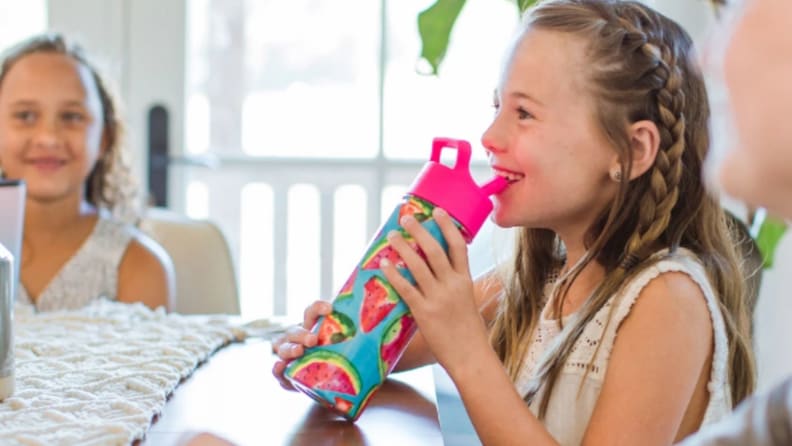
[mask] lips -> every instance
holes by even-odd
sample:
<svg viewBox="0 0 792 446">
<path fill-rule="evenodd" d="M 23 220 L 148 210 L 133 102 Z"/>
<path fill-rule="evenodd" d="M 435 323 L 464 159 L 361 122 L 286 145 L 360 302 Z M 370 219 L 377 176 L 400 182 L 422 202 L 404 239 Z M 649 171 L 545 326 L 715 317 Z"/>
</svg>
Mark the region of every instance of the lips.
<svg viewBox="0 0 792 446">
<path fill-rule="evenodd" d="M 27 160 L 26 162 L 31 165 L 39 169 L 46 170 L 53 170 L 57 169 L 66 164 L 66 160 L 61 159 L 52 157 L 44 157 L 42 158 L 36 158 Z"/>
<path fill-rule="evenodd" d="M 492 166 L 493 173 L 498 176 L 502 177 L 509 181 L 510 184 L 517 182 L 524 178 L 525 176 L 524 174 L 513 171 L 496 166 Z"/>
</svg>

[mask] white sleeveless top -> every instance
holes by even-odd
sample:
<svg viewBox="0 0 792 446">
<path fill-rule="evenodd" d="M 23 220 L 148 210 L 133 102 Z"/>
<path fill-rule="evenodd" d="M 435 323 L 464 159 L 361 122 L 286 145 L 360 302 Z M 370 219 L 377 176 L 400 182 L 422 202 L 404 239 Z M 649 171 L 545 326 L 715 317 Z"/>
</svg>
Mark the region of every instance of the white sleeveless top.
<svg viewBox="0 0 792 446">
<path fill-rule="evenodd" d="M 700 287 L 706 299 L 712 322 L 714 334 L 714 350 L 708 388 L 710 396 L 702 426 L 718 421 L 732 410 L 730 386 L 727 379 L 728 343 L 725 326 L 715 295 L 703 266 L 691 251 L 679 248 L 674 255 L 664 259 L 642 271 L 604 305 L 587 326 L 575 345 L 554 387 L 543 423 L 550 433 L 562 445 L 580 445 L 588 425 L 603 384 L 609 359 L 620 324 L 628 314 L 641 291 L 651 280 L 666 272 L 683 272 L 690 276 Z M 543 353 L 556 341 L 560 335 L 557 321 L 546 319 L 550 304 L 546 304 L 540 317 L 539 325 L 531 337 L 531 342 L 515 385 L 520 395 L 525 395 L 530 388 L 534 370 L 539 363 Z M 543 392 L 541 389 L 529 407 L 537 415 Z M 564 327 L 570 327 L 573 314 L 564 318 Z M 608 315 L 615 304 L 612 320 L 608 323 Z M 665 250 L 654 255 L 666 255 Z"/>
<path fill-rule="evenodd" d="M 112 300 L 116 299 L 118 273 L 118 266 L 135 233 L 135 228 L 128 224 L 100 216 L 90 234 L 73 256 L 64 264 L 55 276 L 47 285 L 34 305 L 22 283 L 18 288 L 17 302 L 34 306 L 39 311 L 69 310 L 79 308 L 98 298 L 102 297 Z"/>
</svg>

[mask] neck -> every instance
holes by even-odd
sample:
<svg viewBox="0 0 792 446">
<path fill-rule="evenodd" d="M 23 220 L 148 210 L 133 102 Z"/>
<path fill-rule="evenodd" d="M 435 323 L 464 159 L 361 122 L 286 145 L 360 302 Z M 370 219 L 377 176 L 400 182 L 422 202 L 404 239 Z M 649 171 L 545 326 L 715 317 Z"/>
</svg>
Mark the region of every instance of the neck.
<svg viewBox="0 0 792 446">
<path fill-rule="evenodd" d="M 25 235 L 59 232 L 78 222 L 84 216 L 96 212 L 91 206 L 79 198 L 81 197 L 76 197 L 52 202 L 43 202 L 33 199 L 27 199 L 26 204 L 24 225 Z"/>
<path fill-rule="evenodd" d="M 577 276 L 570 289 L 564 307 L 564 314 L 576 311 L 579 307 L 589 295 L 603 279 L 605 275 L 605 268 L 595 260 L 592 260 L 583 268 Z M 568 235 L 565 238 L 559 235 L 566 249 L 566 263 L 562 271 L 563 274 L 574 268 L 579 261 L 586 255 L 587 251 L 584 241 L 584 232 L 580 232 L 575 238 Z"/>
</svg>

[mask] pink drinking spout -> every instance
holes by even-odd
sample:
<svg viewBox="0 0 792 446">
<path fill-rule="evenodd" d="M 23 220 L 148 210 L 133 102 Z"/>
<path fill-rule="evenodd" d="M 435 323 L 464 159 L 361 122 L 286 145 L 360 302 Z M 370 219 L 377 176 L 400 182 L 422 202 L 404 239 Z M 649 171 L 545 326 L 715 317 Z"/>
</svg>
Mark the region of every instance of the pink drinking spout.
<svg viewBox="0 0 792 446">
<path fill-rule="evenodd" d="M 458 222 L 463 226 L 465 235 L 468 242 L 472 241 L 492 210 L 493 205 L 489 197 L 502 191 L 509 184 L 507 179 L 497 176 L 481 186 L 474 181 L 470 173 L 471 146 L 467 141 L 448 138 L 434 138 L 431 156 L 409 189 L 409 193 L 428 201 L 436 206 L 444 209 Z M 452 167 L 446 166 L 440 162 L 440 154 L 442 150 L 448 148 L 456 149 L 457 153 L 456 164 Z"/>
<path fill-rule="evenodd" d="M 509 185 L 509 181 L 505 178 L 500 176 L 496 176 L 482 186 L 481 187 L 482 192 L 488 196 L 494 195 L 499 193 L 503 191 Z"/>
</svg>

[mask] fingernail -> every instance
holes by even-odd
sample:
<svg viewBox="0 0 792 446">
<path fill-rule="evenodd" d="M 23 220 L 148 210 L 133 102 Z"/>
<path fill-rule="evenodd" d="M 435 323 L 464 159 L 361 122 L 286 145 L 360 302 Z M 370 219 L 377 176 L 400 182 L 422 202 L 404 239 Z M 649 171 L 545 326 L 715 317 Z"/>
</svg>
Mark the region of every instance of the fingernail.
<svg viewBox="0 0 792 446">
<path fill-rule="evenodd" d="M 434 207 L 433 214 L 435 216 L 446 216 L 448 215 L 446 211 L 444 209 L 437 207 L 435 209 Z"/>
<path fill-rule="evenodd" d="M 411 215 L 405 215 L 400 219 L 400 223 L 403 227 L 404 226 L 408 224 L 411 224 L 414 219 Z"/>
<path fill-rule="evenodd" d="M 383 257 L 380 261 L 380 266 L 383 267 L 387 267 L 391 265 L 391 263 L 388 259 L 384 258 Z"/>
<path fill-rule="evenodd" d="M 398 236 L 399 235 L 398 231 L 394 230 L 392 230 L 387 233 L 386 237 L 388 240 L 392 240 Z"/>
</svg>

